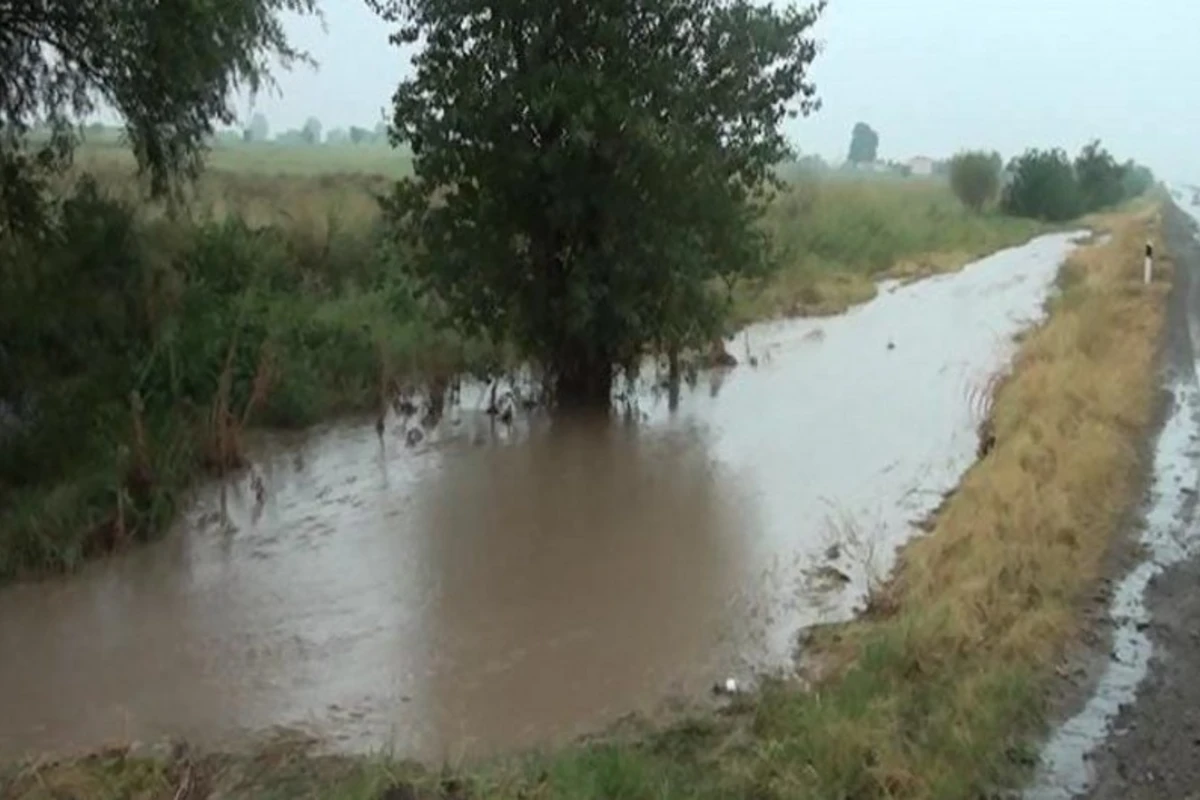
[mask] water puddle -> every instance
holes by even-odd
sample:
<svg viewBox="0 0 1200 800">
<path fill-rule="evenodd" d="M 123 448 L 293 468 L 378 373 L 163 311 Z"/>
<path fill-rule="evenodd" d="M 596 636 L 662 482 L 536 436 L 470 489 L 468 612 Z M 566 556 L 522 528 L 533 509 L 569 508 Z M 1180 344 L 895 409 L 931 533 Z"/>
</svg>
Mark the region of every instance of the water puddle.
<svg viewBox="0 0 1200 800">
<path fill-rule="evenodd" d="M 89 567 L 68 579 L 14 586 L 0 592 L 1 755 L 85 748 L 105 741 L 185 736 L 201 744 L 231 746 L 275 724 L 299 726 L 346 750 L 386 747 L 428 759 L 457 758 L 553 741 L 595 729 L 630 711 L 654 711 L 668 698 L 701 696 L 719 678 L 788 663 L 796 631 L 805 624 L 846 618 L 863 599 L 869 581 L 891 569 L 893 553 L 975 458 L 976 394 L 1013 353 L 1012 336 L 1041 316 L 1043 301 L 1074 236 L 1057 233 L 982 260 L 961 272 L 896 288 L 840 317 L 755 325 L 728 345 L 743 366 L 708 375 L 670 411 L 665 398 L 643 394 L 637 424 L 532 419 L 497 427 L 468 392 L 435 433 L 411 448 L 395 426 L 379 442 L 370 420 L 264 439 L 254 451 L 266 498 L 260 508 L 246 478 L 225 488 L 232 529 L 211 523 L 221 491 L 207 487 L 177 531 L 159 543 Z M 807 590 L 806 573 L 835 577 L 819 595 Z"/>
</svg>

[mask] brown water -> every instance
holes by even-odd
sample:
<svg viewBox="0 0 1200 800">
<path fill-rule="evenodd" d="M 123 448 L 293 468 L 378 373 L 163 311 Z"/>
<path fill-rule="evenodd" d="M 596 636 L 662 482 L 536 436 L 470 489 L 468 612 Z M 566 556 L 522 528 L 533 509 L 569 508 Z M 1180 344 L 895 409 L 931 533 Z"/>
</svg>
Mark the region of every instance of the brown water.
<svg viewBox="0 0 1200 800">
<path fill-rule="evenodd" d="M 56 581 L 14 586 L 0 592 L 0 755 L 90 747 L 106 741 L 184 736 L 206 745 L 231 746 L 274 725 L 300 726 L 345 749 L 384 747 L 429 759 L 452 758 L 554 741 L 597 728 L 630 711 L 652 711 L 672 696 L 697 697 L 716 679 L 787 663 L 794 634 L 805 623 L 848 616 L 872 576 L 887 574 L 895 547 L 914 533 L 910 522 L 932 508 L 972 460 L 975 446 L 972 394 L 1010 356 L 1012 335 L 1036 317 L 1070 238 L 1056 234 L 981 261 L 960 274 L 886 290 L 877 300 L 838 318 L 757 325 L 729 344 L 744 366 L 706 376 L 672 414 L 663 399 L 643 395 L 638 423 L 530 420 L 494 428 L 470 391 L 429 438 L 409 449 L 395 420 L 381 445 L 370 423 L 343 423 L 298 436 L 266 438 L 254 450 L 268 493 L 260 509 L 244 478 L 225 489 L 232 529 L 213 522 L 221 491 L 207 486 L 179 528 L 168 539 Z M 822 593 L 808 590 L 806 569 L 833 565 L 851 579 Z M 836 540 L 843 545 L 831 561 L 825 550 Z"/>
</svg>

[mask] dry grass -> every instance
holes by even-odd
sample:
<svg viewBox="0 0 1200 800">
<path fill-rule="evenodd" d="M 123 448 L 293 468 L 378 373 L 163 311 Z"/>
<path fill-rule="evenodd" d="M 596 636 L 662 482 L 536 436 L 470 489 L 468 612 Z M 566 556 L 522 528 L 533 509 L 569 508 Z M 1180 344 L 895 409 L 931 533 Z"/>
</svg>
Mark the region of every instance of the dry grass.
<svg viewBox="0 0 1200 800">
<path fill-rule="evenodd" d="M 1104 558 L 1125 514 L 1137 498 L 1142 474 L 1141 448 L 1153 416 L 1156 356 L 1171 268 L 1169 258 L 1150 289 L 1141 286 L 1141 246 L 1150 237 L 1162 253 L 1160 220 L 1156 209 L 1093 219 L 1093 223 L 1114 233 L 1110 244 L 1084 247 L 1065 266 L 1051 317 L 1025 339 L 1009 374 L 996 384 L 990 406 L 995 448 L 969 472 L 936 521 L 933 532 L 909 545 L 889 589 L 893 614 L 884 619 L 868 619 L 828 632 L 824 644 L 837 655 L 823 691 L 842 693 L 846 681 L 860 680 L 875 656 L 885 653 L 896 684 L 877 698 L 879 712 L 862 716 L 845 731 L 849 745 L 874 759 L 869 797 L 963 797 L 1021 766 L 1013 758 L 1040 717 L 1038 688 L 1073 640 L 1081 603 L 1099 578 Z M 938 701 L 915 717 L 895 712 L 910 708 L 906 695 L 933 692 Z"/>
<path fill-rule="evenodd" d="M 1073 601 L 1095 577 L 1118 520 L 1136 496 L 1140 472 L 1139 449 L 1150 422 L 1155 391 L 1155 357 L 1169 277 L 1169 264 L 1149 291 L 1141 285 L 1141 246 L 1147 237 L 1160 239 L 1157 213 L 1152 212 L 1125 219 L 1108 219 L 1114 238 L 1110 244 L 1081 249 L 1063 269 L 1063 289 L 1050 320 L 1026 339 L 1013 365 L 1010 377 L 998 386 L 992 405 L 992 425 L 997 443 L 991 455 L 968 474 L 931 535 L 909 547 L 898 583 L 906 606 L 931 607 L 942 604 L 955 609 L 956 633 L 965 641 L 980 641 L 1002 654 L 1043 655 L 1046 647 L 1056 647 L 1073 622 Z"/>
</svg>

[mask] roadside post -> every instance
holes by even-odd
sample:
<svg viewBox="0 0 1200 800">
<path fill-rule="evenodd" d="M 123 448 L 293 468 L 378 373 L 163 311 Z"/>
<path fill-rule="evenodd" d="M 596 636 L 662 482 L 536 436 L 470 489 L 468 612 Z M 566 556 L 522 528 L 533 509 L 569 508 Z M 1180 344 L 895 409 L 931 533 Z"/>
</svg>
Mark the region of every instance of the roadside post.
<svg viewBox="0 0 1200 800">
<path fill-rule="evenodd" d="M 1151 242 L 1147 241 L 1145 248 L 1144 275 L 1144 283 L 1148 284 L 1152 281 L 1153 259 L 1153 246 Z"/>
</svg>

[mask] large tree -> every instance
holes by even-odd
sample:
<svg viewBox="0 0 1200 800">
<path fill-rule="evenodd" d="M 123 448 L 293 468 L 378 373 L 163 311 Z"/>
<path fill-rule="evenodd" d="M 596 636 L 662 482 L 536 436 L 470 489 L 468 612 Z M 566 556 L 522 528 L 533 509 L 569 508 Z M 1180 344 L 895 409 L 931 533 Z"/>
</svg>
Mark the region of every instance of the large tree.
<svg viewBox="0 0 1200 800">
<path fill-rule="evenodd" d="M 857 122 L 852 130 L 851 141 L 848 154 L 848 161 L 854 164 L 872 163 L 877 160 L 879 140 L 879 135 L 870 125 L 864 122 Z"/>
<path fill-rule="evenodd" d="M 453 320 L 468 330 L 512 341 L 544 368 L 559 405 L 606 405 L 617 367 L 631 365 L 650 347 L 673 349 L 702 342 L 719 330 L 725 301 L 713 286 L 765 268 L 769 247 L 757 220 L 777 164 L 790 152 L 779 125 L 786 116 L 816 109 L 815 89 L 805 76 L 818 48 L 808 34 L 823 5 L 779 10 L 743 0 L 520 0 L 499 4 L 482 0 L 369 0 L 384 18 L 400 25 L 393 42 L 404 45 L 422 41 L 413 76 L 401 83 L 394 96 L 393 143 L 411 145 L 414 176 L 398 185 L 390 210 L 399 232 L 413 247 L 415 272 L 436 294 Z"/>
<path fill-rule="evenodd" d="M 244 87 L 255 93 L 269 78 L 268 63 L 273 57 L 285 66 L 306 56 L 289 46 L 280 19 L 282 12 L 315 13 L 317 0 L 239 0 L 235 2 L 168 2 L 153 0 L 1 0 L 0 5 L 0 234 L 37 218 L 39 179 L 49 170 L 64 165 L 73 147 L 76 123 L 105 106 L 122 115 L 134 154 L 158 191 L 168 189 L 174 177 L 195 174 L 201 163 L 204 146 L 218 124 L 231 124 L 235 117 L 230 102 L 236 89 Z"/>
<path fill-rule="evenodd" d="M 1083 211 L 1095 211 L 1118 204 L 1124 199 L 1125 189 L 1125 166 L 1119 163 L 1115 159 L 1101 144 L 1099 140 L 1093 140 L 1082 148 L 1074 163 Z"/>
</svg>

